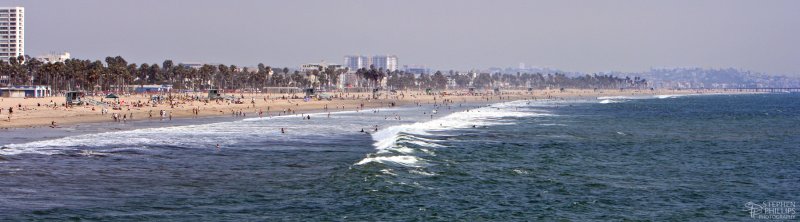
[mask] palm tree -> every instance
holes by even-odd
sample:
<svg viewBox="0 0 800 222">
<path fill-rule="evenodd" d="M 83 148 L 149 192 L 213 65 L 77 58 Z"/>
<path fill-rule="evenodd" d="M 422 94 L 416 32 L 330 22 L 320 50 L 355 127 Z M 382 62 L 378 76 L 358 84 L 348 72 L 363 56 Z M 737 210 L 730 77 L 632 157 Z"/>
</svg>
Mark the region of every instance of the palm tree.
<svg viewBox="0 0 800 222">
<path fill-rule="evenodd" d="M 206 85 L 210 86 L 214 86 L 213 85 L 211 81 L 213 81 L 213 76 L 216 71 L 216 66 L 205 64 L 200 69 L 199 73 L 201 81 L 201 85 L 206 86 Z"/>
<path fill-rule="evenodd" d="M 28 61 L 24 64 L 27 73 L 29 73 L 31 77 L 31 85 L 36 84 L 40 84 L 41 78 L 39 75 L 39 69 L 41 68 L 42 62 L 36 59 L 30 59 L 32 58 L 26 56 L 24 61 Z M 36 83 L 33 82 L 35 81 Z"/>
<path fill-rule="evenodd" d="M 162 75 L 165 75 L 164 79 L 169 81 L 169 85 L 174 85 L 174 80 L 175 76 L 174 69 L 174 63 L 172 60 L 168 59 L 162 62 Z"/>
<path fill-rule="evenodd" d="M 139 83 L 142 88 L 143 86 L 147 80 L 148 74 L 150 69 L 148 64 L 146 63 L 142 63 L 139 67 L 137 72 L 136 73 L 138 74 L 137 77 L 139 79 Z"/>
</svg>

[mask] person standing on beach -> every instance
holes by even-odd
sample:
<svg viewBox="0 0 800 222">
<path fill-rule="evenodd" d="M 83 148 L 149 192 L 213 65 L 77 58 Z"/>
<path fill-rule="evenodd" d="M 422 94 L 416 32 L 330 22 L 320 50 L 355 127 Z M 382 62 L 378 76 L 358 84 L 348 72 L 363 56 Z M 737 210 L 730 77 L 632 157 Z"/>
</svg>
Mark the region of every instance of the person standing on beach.
<svg viewBox="0 0 800 222">
<path fill-rule="evenodd" d="M 11 107 L 9 107 L 8 112 L 9 113 L 8 116 L 8 120 L 10 123 L 13 113 L 13 106 Z"/>
</svg>

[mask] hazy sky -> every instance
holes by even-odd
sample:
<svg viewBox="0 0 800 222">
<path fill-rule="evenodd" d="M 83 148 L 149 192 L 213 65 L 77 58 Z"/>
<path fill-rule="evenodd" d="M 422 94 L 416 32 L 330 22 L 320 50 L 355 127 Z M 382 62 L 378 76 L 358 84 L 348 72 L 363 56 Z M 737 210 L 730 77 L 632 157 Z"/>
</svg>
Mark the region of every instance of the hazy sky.
<svg viewBox="0 0 800 222">
<path fill-rule="evenodd" d="M 300 63 L 325 61 L 341 63 L 345 54 L 396 54 L 401 64 L 421 64 L 440 69 L 460 69 L 515 66 L 522 61 L 530 66 L 551 67 L 571 71 L 595 72 L 602 71 L 642 71 L 654 67 L 733 67 L 777 74 L 800 76 L 800 1 L 753 0 L 625 1 L 526 1 L 497 0 L 473 1 L 456 0 L 448 1 L 373 1 L 326 0 L 317 1 L 127 0 L 42 0 L 28 1 L 0 0 L 1 5 L 26 6 L 26 53 L 34 56 L 53 51 L 70 51 L 75 58 L 101 59 L 109 55 L 121 55 L 131 62 L 160 62 L 168 58 L 180 63 L 193 61 L 253 66 L 259 62 L 278 67 L 297 67 Z"/>
</svg>

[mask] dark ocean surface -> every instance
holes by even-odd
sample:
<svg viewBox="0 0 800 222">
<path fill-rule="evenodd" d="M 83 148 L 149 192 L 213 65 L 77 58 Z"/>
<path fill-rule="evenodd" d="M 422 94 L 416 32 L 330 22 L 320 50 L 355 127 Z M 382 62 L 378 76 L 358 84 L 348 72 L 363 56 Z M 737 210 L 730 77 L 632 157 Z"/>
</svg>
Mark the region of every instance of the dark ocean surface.
<svg viewBox="0 0 800 222">
<path fill-rule="evenodd" d="M 651 220 L 656 221 L 738 221 L 751 219 L 746 202 L 781 201 L 800 201 L 800 94 L 787 94 L 612 97 L 580 101 L 514 101 L 478 108 L 474 105 L 423 106 L 311 115 L 310 121 L 297 116 L 266 118 L 214 118 L 179 120 L 173 122 L 145 121 L 122 124 L 89 124 L 63 129 L 5 130 L 0 135 L 0 221 L 52 220 L 145 221 L 453 221 Z"/>
</svg>

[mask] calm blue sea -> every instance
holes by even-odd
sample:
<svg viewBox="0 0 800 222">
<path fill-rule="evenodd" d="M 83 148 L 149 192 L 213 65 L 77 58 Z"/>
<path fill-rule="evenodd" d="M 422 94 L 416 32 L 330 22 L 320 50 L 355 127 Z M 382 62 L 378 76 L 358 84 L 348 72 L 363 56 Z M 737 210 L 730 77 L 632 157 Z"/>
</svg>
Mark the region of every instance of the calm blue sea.
<svg viewBox="0 0 800 222">
<path fill-rule="evenodd" d="M 800 94 L 788 94 L 610 97 L 577 101 L 515 101 L 486 105 L 423 106 L 311 115 L 310 121 L 297 116 L 265 118 L 218 118 L 179 120 L 174 122 L 144 121 L 116 125 L 92 124 L 61 129 L 5 130 L 0 135 L 0 221 L 48 220 L 157 221 L 538 221 L 567 220 L 739 221 L 752 219 L 745 203 L 771 201 L 800 201 Z"/>
</svg>

